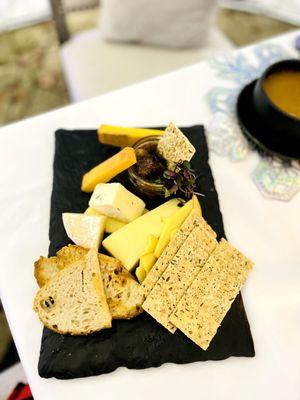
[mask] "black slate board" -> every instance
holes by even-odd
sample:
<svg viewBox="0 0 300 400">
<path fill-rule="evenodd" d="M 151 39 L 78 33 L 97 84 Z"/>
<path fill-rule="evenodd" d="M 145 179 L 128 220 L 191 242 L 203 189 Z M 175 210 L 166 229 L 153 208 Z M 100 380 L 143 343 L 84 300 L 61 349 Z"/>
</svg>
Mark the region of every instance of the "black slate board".
<svg viewBox="0 0 300 400">
<path fill-rule="evenodd" d="M 167 362 L 182 364 L 198 361 L 226 359 L 231 356 L 240 356 L 253 357 L 255 353 L 251 334 L 241 295 L 238 295 L 207 351 L 203 351 L 178 330 L 174 335 L 170 333 L 147 314 L 143 313 L 135 319 L 114 321 L 112 328 L 87 337 L 75 337 L 57 334 L 45 328 L 43 334 L 38 369 L 41 377 L 67 379 L 110 373 L 122 365 L 132 369 L 140 369 L 159 366 Z M 57 250 L 69 243 L 62 223 L 61 212 L 83 212 L 87 207 L 90 195 L 82 193 L 80 189 L 82 175 L 92 167 L 115 153 L 118 149 L 113 147 L 99 144 L 95 130 L 83 131 L 74 131 L 58 130 L 56 134 L 53 187 L 51 203 L 49 256 L 55 255 Z M 225 236 L 218 198 L 208 161 L 208 150 L 202 125 L 182 129 L 196 148 L 197 153 L 193 160 L 193 165 L 199 177 L 198 181 L 199 191 L 206 196 L 200 198 L 203 216 L 217 233 L 219 239 Z M 158 204 L 147 201 L 147 208 L 153 208 Z M 120 180 L 125 179 L 121 175 Z"/>
</svg>

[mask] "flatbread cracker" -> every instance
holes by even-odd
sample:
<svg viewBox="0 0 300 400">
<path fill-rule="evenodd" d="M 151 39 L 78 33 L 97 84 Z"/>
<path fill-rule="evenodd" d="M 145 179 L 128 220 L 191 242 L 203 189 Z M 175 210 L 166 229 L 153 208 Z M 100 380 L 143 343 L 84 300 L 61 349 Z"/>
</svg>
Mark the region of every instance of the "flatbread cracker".
<svg viewBox="0 0 300 400">
<path fill-rule="evenodd" d="M 171 122 L 166 129 L 164 135 L 162 135 L 158 142 L 157 151 L 162 157 L 166 159 L 169 168 L 172 168 L 177 162 L 186 160 L 190 161 L 196 151 L 193 145 L 189 141 L 185 135 Z"/>
<path fill-rule="evenodd" d="M 204 350 L 208 348 L 220 325 L 223 319 L 230 308 L 232 303 L 238 294 L 253 266 L 253 263 L 223 238 L 220 243 L 211 255 L 194 280 L 187 291 L 178 304 L 176 309 L 169 320 L 187 336 Z"/>
<path fill-rule="evenodd" d="M 169 243 L 155 264 L 146 277 L 141 286 L 140 289 L 143 295 L 147 297 L 157 282 L 160 277 L 163 273 L 172 259 L 178 251 L 188 236 L 196 226 L 198 226 L 204 223 L 204 219 L 195 213 L 193 211 L 186 219 L 178 231 L 173 238 Z"/>
<path fill-rule="evenodd" d="M 175 309 L 179 301 L 191 283 L 194 278 L 201 268 L 217 244 L 215 237 L 215 233 L 203 220 L 203 224 L 194 228 L 167 267 L 146 299 L 142 307 L 147 312 L 173 334 L 177 328 L 169 321 L 169 317 Z"/>
</svg>

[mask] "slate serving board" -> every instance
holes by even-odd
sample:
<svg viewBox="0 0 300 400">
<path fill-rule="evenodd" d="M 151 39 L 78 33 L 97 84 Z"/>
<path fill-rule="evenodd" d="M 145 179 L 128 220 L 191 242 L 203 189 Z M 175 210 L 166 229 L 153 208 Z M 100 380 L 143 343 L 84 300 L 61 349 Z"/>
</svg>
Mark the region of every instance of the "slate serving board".
<svg viewBox="0 0 300 400">
<path fill-rule="evenodd" d="M 203 351 L 178 330 L 174 335 L 170 333 L 145 312 L 132 320 L 113 321 L 113 327 L 93 335 L 82 337 L 74 337 L 55 333 L 45 328 L 43 332 L 38 370 L 41 377 L 50 378 L 69 379 L 109 373 L 122 366 L 132 369 L 140 369 L 159 366 L 167 362 L 181 364 L 209 360 L 221 360 L 233 356 L 253 357 L 255 355 L 253 342 L 241 295 L 238 295 L 207 351 Z M 50 240 L 49 256 L 53 256 L 62 247 L 70 242 L 65 232 L 61 216 L 62 212 L 82 212 L 87 208 L 90 195 L 82 193 L 80 189 L 82 175 L 95 165 L 117 152 L 117 148 L 99 144 L 95 130 L 81 131 L 58 130 L 55 135 L 55 149 L 53 187 L 51 201 L 50 228 L 49 232 Z M 182 129 L 198 151 L 193 159 L 193 165 L 198 175 L 198 190 L 205 195 L 200 200 L 204 217 L 217 233 L 219 239 L 225 236 L 218 198 L 208 160 L 208 150 L 203 126 L 194 126 Z M 162 202 L 145 201 L 149 210 Z M 125 173 L 117 178 L 128 186 Z"/>
</svg>

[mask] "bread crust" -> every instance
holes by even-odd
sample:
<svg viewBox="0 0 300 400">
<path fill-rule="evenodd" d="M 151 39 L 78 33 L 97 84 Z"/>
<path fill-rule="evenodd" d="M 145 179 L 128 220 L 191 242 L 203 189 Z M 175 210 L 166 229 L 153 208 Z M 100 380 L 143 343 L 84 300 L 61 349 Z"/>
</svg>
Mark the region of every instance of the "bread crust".
<svg viewBox="0 0 300 400">
<path fill-rule="evenodd" d="M 127 270 L 123 266 L 120 261 L 112 257 L 99 253 L 98 256 L 101 274 L 103 279 L 104 288 L 111 314 L 113 319 L 131 319 L 138 315 L 143 311 L 141 306 L 143 302 L 143 296 L 140 290 L 140 285 Z M 70 245 L 64 247 L 57 252 L 57 256 L 48 258 L 41 256 L 34 264 L 34 274 L 38 284 L 41 287 L 48 283 L 60 271 L 70 267 L 74 262 L 78 262 L 87 254 L 88 250 L 75 245 Z"/>
</svg>

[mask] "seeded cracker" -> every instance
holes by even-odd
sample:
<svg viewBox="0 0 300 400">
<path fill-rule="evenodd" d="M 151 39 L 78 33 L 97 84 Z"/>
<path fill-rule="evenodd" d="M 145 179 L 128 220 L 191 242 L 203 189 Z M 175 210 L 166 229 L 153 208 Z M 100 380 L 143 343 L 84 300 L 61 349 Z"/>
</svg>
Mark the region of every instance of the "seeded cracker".
<svg viewBox="0 0 300 400">
<path fill-rule="evenodd" d="M 206 350 L 217 331 L 223 319 L 230 308 L 232 303 L 239 292 L 252 268 L 253 263 L 224 239 L 222 239 L 220 243 L 211 255 L 206 263 L 200 271 L 185 294 L 181 299 L 176 309 L 169 320 L 187 336 L 203 349 Z"/>
<path fill-rule="evenodd" d="M 193 145 L 189 141 L 185 135 L 171 122 L 166 129 L 164 135 L 162 135 L 158 142 L 157 151 L 163 158 L 167 160 L 168 167 L 172 168 L 177 162 L 186 160 L 190 161 L 196 151 Z"/>
<path fill-rule="evenodd" d="M 146 277 L 141 286 L 141 290 L 144 296 L 147 297 L 152 289 L 155 285 L 158 280 L 165 270 L 172 259 L 178 251 L 188 236 L 196 226 L 203 224 L 203 218 L 192 212 L 186 219 L 174 237 L 169 243 L 155 264 Z"/>
<path fill-rule="evenodd" d="M 189 235 L 153 288 L 143 305 L 143 309 L 147 312 L 167 329 L 174 334 L 176 329 L 172 323 L 170 323 L 169 318 L 186 290 L 205 262 L 217 244 L 215 234 L 203 219 L 203 223 L 200 227 L 195 227 Z"/>
</svg>

